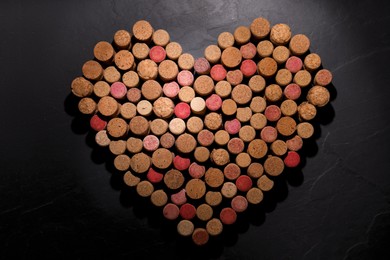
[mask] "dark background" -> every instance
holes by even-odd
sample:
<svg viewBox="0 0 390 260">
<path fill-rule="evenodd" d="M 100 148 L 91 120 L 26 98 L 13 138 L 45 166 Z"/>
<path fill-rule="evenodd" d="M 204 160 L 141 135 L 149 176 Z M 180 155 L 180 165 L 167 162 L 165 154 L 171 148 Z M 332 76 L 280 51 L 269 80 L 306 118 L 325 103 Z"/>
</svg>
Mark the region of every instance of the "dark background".
<svg viewBox="0 0 390 260">
<path fill-rule="evenodd" d="M 390 236 L 390 69 L 390 8 L 381 1 L 272 1 L 211 1 L 2 1 L 0 5 L 0 114 L 0 259 L 16 258 L 87 259 L 91 258 L 118 259 L 165 258 L 278 259 L 389 259 L 388 243 Z M 88 119 L 80 116 L 76 110 L 76 99 L 69 95 L 71 81 L 81 74 L 81 65 L 93 56 L 92 50 L 95 43 L 101 40 L 111 41 L 114 31 L 124 28 L 130 30 L 134 22 L 140 19 L 148 19 L 155 28 L 163 28 L 169 31 L 172 40 L 180 42 L 185 50 L 199 58 L 207 45 L 214 44 L 219 33 L 233 30 L 240 25 L 248 25 L 257 16 L 262 16 L 274 23 L 288 23 L 294 33 L 305 33 L 311 40 L 311 51 L 321 54 L 324 66 L 334 73 L 333 102 L 320 112 L 316 138 L 306 144 L 304 165 L 301 171 L 285 175 L 278 179 L 276 187 L 260 207 L 252 207 L 250 211 L 240 216 L 237 226 L 225 230 L 224 234 L 204 248 L 193 247 L 190 240 L 176 236 L 175 226 L 162 219 L 158 210 L 134 196 L 134 192 L 123 190 L 120 175 L 111 170 L 112 159 L 105 150 L 93 146 L 93 135 L 88 132 Z"/>
</svg>

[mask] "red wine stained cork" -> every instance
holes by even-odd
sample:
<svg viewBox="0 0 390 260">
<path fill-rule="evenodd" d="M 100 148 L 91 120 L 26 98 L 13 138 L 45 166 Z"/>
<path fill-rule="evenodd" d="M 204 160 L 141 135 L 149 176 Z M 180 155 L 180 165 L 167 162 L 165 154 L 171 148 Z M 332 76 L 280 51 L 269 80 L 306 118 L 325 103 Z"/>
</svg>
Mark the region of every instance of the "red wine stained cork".
<svg viewBox="0 0 390 260">
<path fill-rule="evenodd" d="M 303 65 L 302 61 L 299 57 L 293 56 L 291 56 L 286 62 L 285 66 L 287 70 L 291 71 L 290 72 L 295 74 L 296 73 L 302 69 L 302 65 Z"/>
<path fill-rule="evenodd" d="M 263 199 L 263 192 L 259 189 L 254 187 L 249 190 L 246 195 L 247 201 L 252 204 L 259 204 Z"/>
<path fill-rule="evenodd" d="M 238 104 L 243 105 L 247 104 L 252 98 L 252 92 L 250 88 L 247 85 L 243 84 L 239 84 L 233 88 L 231 95 L 233 100 Z"/>
<path fill-rule="evenodd" d="M 108 146 L 109 145 L 111 141 L 107 134 L 107 131 L 105 130 L 100 130 L 100 131 L 96 133 L 95 137 L 95 141 L 99 146 L 104 147 Z"/>
<path fill-rule="evenodd" d="M 165 96 L 170 98 L 173 99 L 177 96 L 180 90 L 179 84 L 174 81 L 170 81 L 172 82 L 165 83 L 163 86 L 163 92 Z"/>
<path fill-rule="evenodd" d="M 214 139 L 215 143 L 221 146 L 223 146 L 227 144 L 230 139 L 230 136 L 228 132 L 224 130 L 218 130 L 215 134 Z"/>
<path fill-rule="evenodd" d="M 300 70 L 294 75 L 293 82 L 297 84 L 301 87 L 305 87 L 309 85 L 310 84 L 312 79 L 311 75 L 308 71 L 304 70 Z"/>
<path fill-rule="evenodd" d="M 228 163 L 230 164 L 226 165 L 223 172 L 224 172 L 224 176 L 229 180 L 233 180 L 237 179 L 240 175 L 241 174 L 241 170 L 239 166 L 237 164 L 233 163 Z"/>
<path fill-rule="evenodd" d="M 236 118 L 241 122 L 244 123 L 248 122 L 252 116 L 252 111 L 250 107 L 239 107 L 241 108 L 237 108 Z"/>
<path fill-rule="evenodd" d="M 252 43 L 250 42 L 246 44 L 241 46 L 240 49 L 241 54 L 243 59 L 252 59 L 256 56 L 257 52 L 256 46 Z"/>
<path fill-rule="evenodd" d="M 260 130 L 266 126 L 267 122 L 267 120 L 263 113 L 256 113 L 254 114 L 253 114 L 250 120 L 250 124 L 254 129 L 259 130 Z"/>
<path fill-rule="evenodd" d="M 217 218 L 212 218 L 214 219 L 209 220 L 206 225 L 206 229 L 209 235 L 214 236 L 220 235 L 222 233 L 223 229 L 223 225 L 221 221 Z"/>
<path fill-rule="evenodd" d="M 153 134 L 159 136 L 163 135 L 168 129 L 168 122 L 165 121 L 165 120 L 158 118 L 150 122 L 150 129 Z"/>
<path fill-rule="evenodd" d="M 208 191 L 205 196 L 205 201 L 211 206 L 219 206 L 222 201 L 222 194 L 220 192 L 216 191 Z"/>
<path fill-rule="evenodd" d="M 264 165 L 264 169 L 266 173 L 272 176 L 277 176 L 281 174 L 283 172 L 284 168 L 284 164 L 283 160 L 279 157 L 275 156 L 270 156 L 265 160 Z"/>
<path fill-rule="evenodd" d="M 144 80 L 147 80 L 156 79 L 158 74 L 158 69 L 157 64 L 153 61 L 149 59 L 145 59 L 141 61 L 140 61 L 137 67 L 137 72 L 140 78 Z"/>
<path fill-rule="evenodd" d="M 275 128 L 271 126 L 265 126 L 261 131 L 260 135 L 262 140 L 263 140 L 268 143 L 270 143 L 274 142 L 277 138 L 278 133 L 276 128 Z"/>
<path fill-rule="evenodd" d="M 249 42 L 249 41 L 251 37 L 251 32 L 249 28 L 245 26 L 240 26 L 236 28 L 233 35 L 234 35 L 234 37 L 236 44 L 241 45 L 245 44 L 245 43 Z"/>
<path fill-rule="evenodd" d="M 177 82 L 182 86 L 192 86 L 192 85 L 194 81 L 194 77 L 192 73 L 193 72 L 191 72 L 187 70 L 183 70 L 179 72 L 177 76 Z"/>
<path fill-rule="evenodd" d="M 209 240 L 209 236 L 206 230 L 207 229 L 201 228 L 196 228 L 193 233 L 192 235 L 192 239 L 195 244 L 199 246 L 205 245 L 208 241 Z"/>
<path fill-rule="evenodd" d="M 195 134 L 199 133 L 203 128 L 204 124 L 203 125 L 203 120 L 200 118 L 195 116 L 188 118 L 186 125 L 187 129 L 190 133 Z"/>
<path fill-rule="evenodd" d="M 148 135 L 144 137 L 143 142 L 143 146 L 146 151 L 150 151 L 151 152 L 157 150 L 157 149 L 159 146 L 160 141 L 159 140 L 155 135 Z"/>
<path fill-rule="evenodd" d="M 119 141 L 111 141 L 109 145 L 109 149 L 111 153 L 115 155 L 119 155 L 125 153 L 126 149 L 126 141 L 122 140 L 117 140 Z"/>
<path fill-rule="evenodd" d="M 242 168 L 247 168 L 251 163 L 251 158 L 249 154 L 247 153 L 239 153 L 236 157 L 235 161 L 238 166 Z"/>
<path fill-rule="evenodd" d="M 254 139 L 256 140 L 251 141 L 248 146 L 247 153 L 252 157 L 256 159 L 258 159 L 262 158 L 267 154 L 268 148 L 268 147 L 264 140 L 258 139 Z"/>
<path fill-rule="evenodd" d="M 150 50 L 148 45 L 144 43 L 135 43 L 132 49 L 132 52 L 135 58 L 139 59 L 137 60 L 142 60 L 146 59 L 149 55 L 149 52 Z"/>
<path fill-rule="evenodd" d="M 294 151 L 289 151 L 287 155 L 284 159 L 284 163 L 286 167 L 293 168 L 298 166 L 300 162 L 300 157 L 298 153 Z"/>
<path fill-rule="evenodd" d="M 276 84 L 272 84 L 268 86 L 267 86 L 265 90 L 265 95 L 266 99 L 272 102 L 274 102 L 278 101 L 282 98 L 283 94 L 283 92 L 280 86 Z"/>
<path fill-rule="evenodd" d="M 177 149 L 181 152 L 186 154 L 191 152 L 196 148 L 196 144 L 197 144 L 195 139 L 192 135 L 185 133 L 184 133 L 177 138 L 175 144 Z"/>
<path fill-rule="evenodd" d="M 195 96 L 195 92 L 193 88 L 188 86 L 183 86 L 179 91 L 178 96 L 181 102 L 182 101 L 188 103 L 192 101 L 192 100 Z"/>
<path fill-rule="evenodd" d="M 238 154 L 242 152 L 244 150 L 245 146 L 245 145 L 242 139 L 235 137 L 231 139 L 230 140 L 227 145 L 227 147 L 228 151 L 232 154 Z"/>
<path fill-rule="evenodd" d="M 266 84 L 265 80 L 262 76 L 258 75 L 255 75 L 251 77 L 248 83 L 248 86 L 251 88 L 252 92 L 257 93 L 261 92 L 265 88 Z"/>
<path fill-rule="evenodd" d="M 159 63 L 166 59 L 166 52 L 164 48 L 160 46 L 154 46 L 150 49 L 149 54 L 149 56 L 151 60 L 157 63 Z"/>
<path fill-rule="evenodd" d="M 213 209 L 209 205 L 204 203 L 204 204 L 199 205 L 196 210 L 196 214 L 197 218 L 203 221 L 207 221 L 211 219 L 213 215 Z"/>
<path fill-rule="evenodd" d="M 275 105 L 268 105 L 270 106 L 266 107 L 264 114 L 268 121 L 273 122 L 274 122 L 278 121 L 281 116 L 281 111 L 279 107 Z"/>
<path fill-rule="evenodd" d="M 251 111 L 255 113 L 259 113 L 263 112 L 266 108 L 266 103 L 265 99 L 259 96 L 254 96 L 251 101 L 250 106 Z"/>
<path fill-rule="evenodd" d="M 114 82 L 111 86 L 110 90 L 111 96 L 112 96 L 117 99 L 122 99 L 126 96 L 127 92 L 127 89 L 125 85 L 121 82 Z"/>
<path fill-rule="evenodd" d="M 219 114 L 215 112 L 211 112 L 206 115 L 204 121 L 204 125 L 210 130 L 214 131 L 220 129 L 222 125 L 222 118 L 221 114 Z"/>
<path fill-rule="evenodd" d="M 204 53 L 205 59 L 211 63 L 212 64 L 218 63 L 221 58 L 221 49 L 216 45 L 210 45 L 205 49 Z"/>
<path fill-rule="evenodd" d="M 325 69 L 320 69 L 316 74 L 314 78 L 314 84 L 322 86 L 326 86 L 330 84 L 332 80 L 332 74 L 329 70 Z"/>
<path fill-rule="evenodd" d="M 274 48 L 272 55 L 272 57 L 278 64 L 282 64 L 286 62 L 290 56 L 290 52 L 288 48 L 284 46 L 276 46 L 278 47 Z"/>
<path fill-rule="evenodd" d="M 243 212 L 247 209 L 248 205 L 248 202 L 246 198 L 240 195 L 239 195 L 235 197 L 234 197 L 231 202 L 231 207 L 237 212 Z"/>
<path fill-rule="evenodd" d="M 210 75 L 213 80 L 219 82 L 217 81 L 221 81 L 225 79 L 227 75 L 227 72 L 223 65 L 219 64 L 214 64 L 216 65 L 213 65 L 210 71 Z"/>
<path fill-rule="evenodd" d="M 110 93 L 110 86 L 107 82 L 103 81 L 99 81 L 95 83 L 93 87 L 93 91 L 96 96 L 100 98 L 106 96 L 108 96 Z"/>
<path fill-rule="evenodd" d="M 252 34 L 252 36 L 256 39 L 261 39 L 266 37 L 270 32 L 270 24 L 268 20 L 262 17 L 257 17 L 259 18 L 254 19 L 251 24 L 250 26 L 250 30 Z"/>
<path fill-rule="evenodd" d="M 103 75 L 103 69 L 101 65 L 97 62 L 93 60 L 88 60 L 90 61 L 85 62 L 82 67 L 82 72 L 85 78 L 89 79 L 87 80 L 92 80 L 96 81 L 102 79 Z"/>
<path fill-rule="evenodd" d="M 310 71 L 314 71 L 318 69 L 321 65 L 321 59 L 319 55 L 315 53 L 309 53 L 304 59 L 304 65 L 306 70 Z"/>
<path fill-rule="evenodd" d="M 237 219 L 237 216 L 236 211 L 229 207 L 225 208 L 223 208 L 220 213 L 220 215 L 219 217 L 222 223 L 226 225 L 230 225 L 235 223 Z"/>
<path fill-rule="evenodd" d="M 228 68 L 234 68 L 236 67 L 241 63 L 242 57 L 241 53 L 239 49 L 235 47 L 227 47 L 229 48 L 224 49 L 221 56 L 221 60 L 222 64 Z"/>
<path fill-rule="evenodd" d="M 277 65 L 276 61 L 272 58 L 268 57 L 264 57 L 266 58 L 261 59 L 257 66 L 258 66 L 258 70 L 260 75 L 268 78 L 274 75 L 277 71 Z"/>
<path fill-rule="evenodd" d="M 240 139 L 241 139 L 245 142 L 249 142 L 255 139 L 256 133 L 255 129 L 252 126 L 248 125 L 244 125 L 239 131 L 239 135 Z"/>
<path fill-rule="evenodd" d="M 221 97 L 222 98 L 228 98 L 231 93 L 232 88 L 230 84 L 226 81 L 219 81 L 215 86 L 215 93 Z"/>
<path fill-rule="evenodd" d="M 275 77 L 275 80 L 277 84 L 281 86 L 285 86 L 289 84 L 292 80 L 292 75 L 290 71 L 286 69 L 279 69 Z"/>
<path fill-rule="evenodd" d="M 152 37 L 152 41 L 153 41 L 155 45 L 159 46 L 163 46 L 164 47 L 169 43 L 170 39 L 169 33 L 165 30 L 161 29 L 157 29 L 159 30 L 154 31 Z"/>
<path fill-rule="evenodd" d="M 301 87 L 298 85 L 294 83 L 290 83 L 292 84 L 287 85 L 284 90 L 284 94 L 287 99 L 296 100 L 300 97 L 301 93 Z"/>
<path fill-rule="evenodd" d="M 151 160 L 149 156 L 143 153 L 136 153 L 131 159 L 131 169 L 136 173 L 144 173 L 148 171 L 150 167 L 151 163 Z"/>
<path fill-rule="evenodd" d="M 244 77 L 250 77 L 254 75 L 257 71 L 257 64 L 252 60 L 245 60 L 241 63 L 240 70 Z"/>
<path fill-rule="evenodd" d="M 280 140 L 276 140 L 271 144 L 270 148 L 275 155 L 279 156 L 283 156 L 287 151 L 287 145 L 284 141 Z"/>
<path fill-rule="evenodd" d="M 168 200 L 168 196 L 162 189 L 154 191 L 151 195 L 151 200 L 152 204 L 158 207 L 161 207 L 167 204 Z"/>
<path fill-rule="evenodd" d="M 174 220 L 178 218 L 179 214 L 179 207 L 176 205 L 172 203 L 169 203 L 165 205 L 163 209 L 163 213 L 164 217 L 168 219 L 169 220 Z"/>
<path fill-rule="evenodd" d="M 193 88 L 194 87 L 195 92 L 201 96 L 205 96 L 211 94 L 214 89 L 214 83 L 212 78 L 206 75 L 201 75 L 195 80 L 194 84 Z"/>
<path fill-rule="evenodd" d="M 183 189 L 178 192 L 171 195 L 171 201 L 175 204 L 179 206 L 185 204 L 187 202 L 186 193 L 185 189 Z"/>
<path fill-rule="evenodd" d="M 141 98 L 141 90 L 137 88 L 132 88 L 128 90 L 127 94 L 127 98 L 129 101 L 133 103 L 137 103 Z"/>
<path fill-rule="evenodd" d="M 94 57 L 99 61 L 104 63 L 108 63 L 111 62 L 115 54 L 114 48 L 113 48 L 111 44 L 105 41 L 99 41 L 94 47 L 93 54 L 94 52 Z"/>
<path fill-rule="evenodd" d="M 156 116 L 162 118 L 168 118 L 172 116 L 174 112 L 174 105 L 173 101 L 169 98 L 163 97 L 159 97 L 153 104 L 153 110 Z"/>
<path fill-rule="evenodd" d="M 221 49 L 225 49 L 234 45 L 234 35 L 229 32 L 224 32 L 220 33 L 217 40 L 218 44 L 218 45 Z"/>
<path fill-rule="evenodd" d="M 307 139 L 313 136 L 314 132 L 314 128 L 313 125 L 308 122 L 302 122 L 297 125 L 297 133 L 301 138 L 306 139 Z"/>
<path fill-rule="evenodd" d="M 239 191 L 245 192 L 249 191 L 250 187 L 251 189 L 253 184 L 252 181 L 252 180 L 249 176 L 245 175 L 240 175 L 236 180 L 236 186 Z"/>
<path fill-rule="evenodd" d="M 194 230 L 194 225 L 191 221 L 187 220 L 181 220 L 177 225 L 177 232 L 182 236 L 186 236 L 184 237 L 191 236 Z"/>
<path fill-rule="evenodd" d="M 124 50 L 129 50 L 129 49 L 131 46 L 131 40 L 132 36 L 127 30 L 123 30 L 123 29 L 115 32 L 113 39 L 114 44 L 117 49 Z"/>
<path fill-rule="evenodd" d="M 242 74 L 241 70 L 237 69 L 238 70 L 232 70 L 227 72 L 226 76 L 226 80 L 233 86 L 235 86 L 239 84 L 243 81 L 243 72 Z"/>
<path fill-rule="evenodd" d="M 91 95 L 94 90 L 94 86 L 91 82 L 87 80 L 82 77 L 78 77 L 74 79 L 71 84 L 71 89 L 73 94 L 78 97 L 85 97 Z M 96 85 L 98 83 L 97 81 Z"/>
<path fill-rule="evenodd" d="M 303 145 L 303 141 L 301 137 L 297 135 L 292 138 L 286 141 L 286 143 L 288 150 L 295 151 L 297 151 L 301 149 Z"/>
<path fill-rule="evenodd" d="M 175 143 L 175 137 L 170 133 L 168 132 L 164 134 L 160 137 L 160 143 L 163 148 L 165 148 L 169 149 L 173 147 Z"/>
<path fill-rule="evenodd" d="M 198 143 L 203 146 L 210 146 L 214 141 L 214 136 L 213 132 L 210 131 L 206 129 L 203 129 L 198 133 L 197 138 Z"/>
<path fill-rule="evenodd" d="M 202 178 L 205 173 L 205 166 L 199 164 L 195 162 L 193 162 L 189 167 L 188 171 L 191 177 L 195 179 L 199 179 Z"/>
<path fill-rule="evenodd" d="M 313 86 L 309 91 L 307 96 L 307 100 L 312 104 L 318 107 L 322 107 L 326 105 L 330 100 L 330 95 L 329 91 L 325 87 L 319 86 Z"/>
<path fill-rule="evenodd" d="M 263 175 L 264 169 L 262 165 L 262 164 L 256 162 L 252 162 L 247 169 L 247 175 L 253 178 L 258 178 Z"/>
<path fill-rule="evenodd" d="M 118 111 L 119 109 L 119 105 L 117 101 L 112 97 L 108 96 L 104 96 L 106 97 L 101 98 L 98 103 L 97 106 L 98 110 L 102 115 L 107 116 L 111 116 L 115 115 Z"/>
<path fill-rule="evenodd" d="M 307 121 L 311 120 L 316 116 L 317 110 L 314 105 L 311 104 L 307 102 L 302 102 L 298 107 L 298 113 L 300 118 Z"/>
<path fill-rule="evenodd" d="M 167 57 L 172 60 L 176 61 L 180 56 L 182 53 L 182 48 L 180 44 L 176 42 L 170 42 L 165 48 Z"/>
<path fill-rule="evenodd" d="M 188 197 L 192 199 L 199 199 L 203 197 L 205 195 L 206 191 L 206 186 L 204 181 L 200 179 L 192 179 L 188 181 L 185 187 L 186 192 Z"/>
<path fill-rule="evenodd" d="M 141 139 L 133 137 L 129 137 L 126 142 L 126 146 L 127 150 L 131 153 L 137 153 L 141 152 L 143 147 L 143 143 Z"/>
<path fill-rule="evenodd" d="M 142 197 L 149 197 L 153 193 L 154 189 L 153 185 L 149 182 L 145 180 L 140 182 L 139 182 L 136 187 L 136 190 L 139 196 L 140 195 Z"/>
<path fill-rule="evenodd" d="M 156 167 L 160 169 L 166 169 L 171 165 L 173 161 L 173 157 L 172 152 L 165 148 L 160 148 L 153 152 L 152 157 L 152 164 Z"/>
<path fill-rule="evenodd" d="M 257 54 L 262 58 L 271 56 L 273 52 L 274 48 L 273 44 L 268 40 L 262 40 L 264 41 L 260 41 L 257 46 Z"/>
<path fill-rule="evenodd" d="M 93 114 L 96 110 L 97 109 L 97 105 L 95 101 L 91 98 L 87 97 L 85 97 L 81 99 L 78 104 L 78 108 L 81 113 L 89 115 L 89 114 Z"/>
<path fill-rule="evenodd" d="M 281 117 L 278 121 L 276 127 L 279 133 L 284 136 L 291 136 L 294 132 L 295 134 L 296 126 L 296 121 L 292 118 L 288 116 L 283 116 L 285 117 Z"/>
<path fill-rule="evenodd" d="M 290 27 L 286 24 L 276 24 L 271 28 L 270 37 L 271 42 L 272 42 L 276 45 L 285 45 L 290 41 L 291 37 L 291 31 Z"/>
<path fill-rule="evenodd" d="M 241 122 L 237 119 L 232 119 L 234 120 L 229 120 L 225 122 L 224 127 L 225 129 L 228 133 L 233 135 L 238 133 L 241 127 Z"/>
<path fill-rule="evenodd" d="M 187 119 L 191 114 L 191 110 L 190 106 L 186 103 L 184 102 L 180 102 L 175 106 L 174 111 L 175 116 L 181 119 Z"/>
<path fill-rule="evenodd" d="M 136 135 L 140 135 L 143 136 L 147 134 L 148 134 L 150 127 L 149 121 L 144 117 L 142 116 L 135 116 L 130 120 L 129 127 L 130 127 L 130 131 Z"/>
<path fill-rule="evenodd" d="M 130 51 L 126 50 L 122 50 L 115 54 L 114 60 L 116 67 L 122 70 L 129 70 L 134 67 L 134 57 L 132 53 Z"/>
<path fill-rule="evenodd" d="M 221 189 L 221 193 L 223 196 L 224 197 L 230 199 L 237 195 L 237 189 L 236 185 L 232 182 L 224 182 Z"/>
<path fill-rule="evenodd" d="M 212 151 L 210 156 L 213 163 L 219 166 L 223 166 L 229 163 L 230 159 L 228 151 L 224 150 L 226 149 L 219 148 L 217 149 L 215 149 Z"/>
<path fill-rule="evenodd" d="M 183 174 L 179 171 L 174 169 L 172 169 L 165 173 L 164 178 L 164 182 L 166 186 L 170 189 L 175 190 L 180 188 L 184 183 L 184 178 Z"/>
<path fill-rule="evenodd" d="M 180 208 L 180 216 L 184 219 L 189 220 L 193 219 L 196 215 L 196 210 L 195 206 L 189 203 L 184 203 Z"/>
<path fill-rule="evenodd" d="M 128 186 L 131 187 L 135 187 L 140 182 L 140 178 L 135 176 L 129 171 L 128 171 L 124 174 L 123 179 L 124 183 Z"/>
<path fill-rule="evenodd" d="M 309 50 L 310 46 L 310 41 L 308 37 L 306 35 L 302 34 L 297 34 L 292 37 L 289 44 L 289 47 L 292 53 L 293 54 L 299 56 L 304 54 Z"/>
<path fill-rule="evenodd" d="M 195 160 L 201 163 L 203 163 L 209 160 L 210 156 L 210 150 L 209 152 L 208 148 L 200 146 L 195 149 L 194 154 Z"/>
<path fill-rule="evenodd" d="M 154 30 L 150 23 L 148 21 L 142 20 L 138 20 L 133 26 L 132 31 L 134 36 L 138 41 L 145 42 L 149 41 L 152 37 Z"/>
<path fill-rule="evenodd" d="M 257 181 L 257 185 L 260 190 L 265 191 L 269 191 L 273 188 L 274 184 L 274 182 L 265 175 L 262 175 Z"/>
<path fill-rule="evenodd" d="M 163 180 L 163 176 L 164 176 L 162 173 L 158 172 L 152 168 L 149 168 L 147 175 L 148 176 L 146 176 L 149 181 L 154 184 L 159 183 Z"/>
<path fill-rule="evenodd" d="M 108 66 L 110 67 L 105 68 L 103 72 L 104 80 L 111 84 L 115 82 L 120 81 L 121 75 L 119 71 L 113 66 Z"/>
<path fill-rule="evenodd" d="M 195 62 L 194 58 L 191 54 L 187 53 L 184 53 L 180 55 L 177 62 L 180 69 L 183 70 L 192 70 Z"/>
<path fill-rule="evenodd" d="M 206 107 L 211 111 L 216 111 L 220 109 L 222 105 L 222 100 L 220 96 L 216 94 L 211 94 L 206 100 Z"/>
<path fill-rule="evenodd" d="M 205 181 L 207 185 L 213 188 L 216 188 L 221 186 L 224 182 L 224 175 L 222 171 L 220 169 L 216 168 L 210 168 L 206 171 L 205 176 Z"/>
<path fill-rule="evenodd" d="M 191 100 L 190 105 L 191 111 L 195 114 L 200 115 L 204 114 L 206 110 L 206 103 L 204 99 L 200 97 L 195 97 Z"/>
<path fill-rule="evenodd" d="M 178 75 L 179 70 L 177 65 L 174 61 L 168 60 L 164 60 L 159 64 L 158 71 L 159 74 L 161 79 L 166 82 L 170 81 L 175 80 Z"/>
</svg>

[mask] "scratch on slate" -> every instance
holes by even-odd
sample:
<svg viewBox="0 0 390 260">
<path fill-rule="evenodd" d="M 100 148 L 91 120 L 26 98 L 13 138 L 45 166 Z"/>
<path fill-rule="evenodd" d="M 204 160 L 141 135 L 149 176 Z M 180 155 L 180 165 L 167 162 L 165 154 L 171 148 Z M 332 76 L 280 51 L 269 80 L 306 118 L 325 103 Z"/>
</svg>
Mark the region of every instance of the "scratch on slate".
<svg viewBox="0 0 390 260">
<path fill-rule="evenodd" d="M 311 186 L 311 187 L 309 191 L 311 197 L 311 195 L 313 190 L 316 185 L 323 177 L 334 169 L 339 164 L 340 160 L 337 161 L 337 162 L 330 167 L 323 171 L 314 181 Z"/>
</svg>

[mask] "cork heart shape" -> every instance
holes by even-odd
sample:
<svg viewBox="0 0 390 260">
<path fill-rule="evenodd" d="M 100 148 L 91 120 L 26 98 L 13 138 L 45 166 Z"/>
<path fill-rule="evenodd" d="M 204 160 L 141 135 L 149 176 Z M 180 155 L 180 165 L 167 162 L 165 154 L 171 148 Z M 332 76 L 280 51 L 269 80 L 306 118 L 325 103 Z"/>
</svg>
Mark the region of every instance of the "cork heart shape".
<svg viewBox="0 0 390 260">
<path fill-rule="evenodd" d="M 82 68 L 83 75 L 74 79 L 71 85 L 72 93 L 80 98 L 78 105 L 80 112 L 90 116 L 90 125 L 98 145 L 107 147 L 113 155 L 113 163 L 118 172 L 122 173 L 124 183 L 137 191 L 138 196 L 150 198 L 151 203 L 160 208 L 167 221 L 176 221 L 178 233 L 183 236 L 191 236 L 194 243 L 198 245 L 206 244 L 210 238 L 222 234 L 225 225 L 234 225 L 238 215 L 249 207 L 261 203 L 265 194 L 273 188 L 275 178 L 283 173 L 285 169 L 300 166 L 300 152 L 305 140 L 313 136 L 314 128 L 310 122 L 316 115 L 317 111 L 331 100 L 328 86 L 333 78 L 331 72 L 322 68 L 320 55 L 309 52 L 310 40 L 303 34 L 292 35 L 290 27 L 284 23 L 271 26 L 266 18 L 258 17 L 248 26 L 239 26 L 233 33 L 222 32 L 214 44 L 205 48 L 204 56 L 196 59 L 190 54 L 184 53 L 180 43 L 171 41 L 169 33 L 163 29 L 155 30 L 149 22 L 142 20 L 134 24 L 131 33 L 122 29 L 115 33 L 112 43 L 104 41 L 98 42 L 93 49 L 94 60 L 86 61 Z"/>
</svg>

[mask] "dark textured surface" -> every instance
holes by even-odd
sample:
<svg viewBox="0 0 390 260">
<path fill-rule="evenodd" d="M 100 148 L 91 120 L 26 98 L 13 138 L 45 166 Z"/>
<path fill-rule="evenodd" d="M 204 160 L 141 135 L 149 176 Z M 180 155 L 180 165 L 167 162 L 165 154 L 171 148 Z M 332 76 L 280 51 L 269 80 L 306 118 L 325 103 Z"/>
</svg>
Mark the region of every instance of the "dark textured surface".
<svg viewBox="0 0 390 260">
<path fill-rule="evenodd" d="M 390 238 L 390 101 L 390 74 L 388 63 L 390 56 L 389 7 L 379 1 L 276 1 L 17 1 L 4 1 L 0 3 L 0 76 L 1 95 L 0 110 L 2 115 L 0 143 L 0 259 L 16 258 L 87 259 L 93 258 L 116 259 L 166 258 L 277 259 L 389 259 L 388 242 Z M 215 42 L 219 32 L 234 30 L 238 25 L 248 25 L 257 16 L 265 16 L 273 24 L 282 22 L 290 25 L 294 33 L 306 33 L 312 41 L 311 51 L 319 53 L 323 59 L 323 66 L 334 72 L 334 99 L 330 106 L 321 111 L 317 138 L 306 145 L 305 152 L 307 156 L 301 172 L 285 174 L 263 204 L 240 216 L 238 225 L 225 231 L 223 235 L 205 248 L 195 248 L 188 240 L 176 236 L 175 226 L 162 219 L 159 211 L 122 188 L 121 179 L 112 169 L 109 153 L 93 145 L 93 136 L 87 133 L 88 127 L 86 118 L 78 116 L 75 100 L 69 96 L 71 79 L 81 74 L 82 63 L 91 58 L 94 44 L 100 40 L 111 40 L 114 32 L 122 28 L 130 28 L 138 19 L 148 19 L 154 27 L 168 30 L 173 40 L 180 42 L 185 50 L 198 57 L 206 46 Z"/>
</svg>

